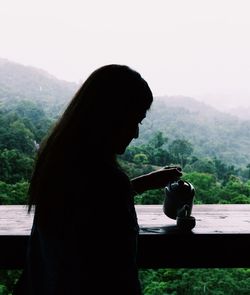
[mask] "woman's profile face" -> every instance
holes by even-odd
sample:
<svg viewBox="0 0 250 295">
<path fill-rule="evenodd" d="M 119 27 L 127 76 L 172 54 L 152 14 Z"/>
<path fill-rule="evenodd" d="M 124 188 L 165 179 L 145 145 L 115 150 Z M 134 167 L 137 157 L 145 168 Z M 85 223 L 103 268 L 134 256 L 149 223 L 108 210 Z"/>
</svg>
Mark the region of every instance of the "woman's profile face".
<svg viewBox="0 0 250 295">
<path fill-rule="evenodd" d="M 145 113 L 144 111 L 143 115 L 139 115 L 131 114 L 128 117 L 127 122 L 124 122 L 124 123 L 118 131 L 115 140 L 114 149 L 115 147 L 115 153 L 118 154 L 123 154 L 125 151 L 127 147 L 133 139 L 135 139 L 139 137 L 139 126 L 142 121 L 145 117 Z"/>
</svg>

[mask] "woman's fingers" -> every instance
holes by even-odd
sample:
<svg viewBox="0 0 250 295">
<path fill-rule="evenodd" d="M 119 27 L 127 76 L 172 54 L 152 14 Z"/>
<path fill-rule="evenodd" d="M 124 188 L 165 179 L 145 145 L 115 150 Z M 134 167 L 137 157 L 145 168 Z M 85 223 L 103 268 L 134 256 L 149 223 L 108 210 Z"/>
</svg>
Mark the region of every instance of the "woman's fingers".
<svg viewBox="0 0 250 295">
<path fill-rule="evenodd" d="M 166 166 L 162 169 L 176 169 L 180 171 L 182 171 L 182 168 L 178 166 Z"/>
</svg>

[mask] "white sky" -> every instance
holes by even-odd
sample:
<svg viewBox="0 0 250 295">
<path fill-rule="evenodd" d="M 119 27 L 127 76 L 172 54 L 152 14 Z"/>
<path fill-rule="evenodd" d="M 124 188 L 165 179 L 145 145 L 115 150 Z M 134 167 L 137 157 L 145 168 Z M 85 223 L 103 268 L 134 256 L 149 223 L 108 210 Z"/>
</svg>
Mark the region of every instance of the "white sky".
<svg viewBox="0 0 250 295">
<path fill-rule="evenodd" d="M 72 81 L 84 80 L 94 69 L 108 63 L 124 63 L 139 71 L 148 82 L 152 89 L 154 95 L 186 95 L 223 105 L 226 98 L 228 106 L 239 105 L 250 106 L 250 0 L 244 0 L 119 0 L 60 0 L 0 0 L 0 57 L 24 64 L 41 68 L 61 79 Z"/>
</svg>

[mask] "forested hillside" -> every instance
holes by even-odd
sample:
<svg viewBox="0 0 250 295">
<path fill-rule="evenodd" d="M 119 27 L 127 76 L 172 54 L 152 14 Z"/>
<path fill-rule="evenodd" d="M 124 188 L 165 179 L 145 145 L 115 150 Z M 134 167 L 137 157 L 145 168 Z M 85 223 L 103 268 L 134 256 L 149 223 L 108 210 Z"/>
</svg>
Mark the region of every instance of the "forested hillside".
<svg viewBox="0 0 250 295">
<path fill-rule="evenodd" d="M 194 155 L 198 157 L 217 157 L 225 163 L 239 167 L 250 163 L 250 120 L 241 120 L 234 116 L 222 113 L 211 107 L 192 98 L 176 96 L 177 97 L 169 97 L 156 97 L 151 109 L 141 128 L 141 135 L 139 140 L 133 144 L 142 143 L 149 138 L 157 131 L 162 131 L 165 136 L 170 140 L 177 139 L 184 139 L 188 141 L 193 145 L 194 151 Z"/>
<path fill-rule="evenodd" d="M 199 157 L 216 157 L 229 165 L 233 165 L 236 167 L 241 167 L 250 163 L 250 149 L 249 145 L 250 131 L 250 120 L 241 120 L 235 116 L 229 115 L 221 112 L 205 104 L 198 101 L 193 98 L 181 96 L 166 96 L 164 97 L 156 97 L 151 109 L 141 128 L 140 138 L 131 144 L 138 145 L 147 142 L 155 132 L 162 131 L 163 135 L 170 140 L 179 139 L 184 139 L 188 141 L 192 144 L 194 150 L 193 155 Z M 26 100 L 31 101 L 41 108 L 52 118 L 57 117 L 69 101 L 79 86 L 77 84 L 59 80 L 42 70 L 25 66 L 2 59 L 0 59 L 0 104 L 4 103 L 4 107 L 13 110 L 13 105 L 18 101 Z"/>
<path fill-rule="evenodd" d="M 132 143 L 124 154 L 117 159 L 128 175 L 132 177 L 168 165 L 180 165 L 183 170 L 183 177 L 194 184 L 196 191 L 195 203 L 250 203 L 250 121 L 244 121 L 222 113 L 192 98 L 182 97 L 165 97 L 156 99 L 140 129 L 140 137 Z M 48 133 L 77 89 L 79 85 L 58 80 L 42 70 L 23 66 L 0 59 L 0 205 L 7 204 L 25 204 L 27 200 L 27 192 L 37 150 L 41 141 Z M 188 270 L 184 269 L 174 270 L 165 269 L 161 270 L 146 270 L 140 272 L 145 295 L 186 294 L 190 295 L 203 294 L 205 288 L 208 294 L 250 294 L 249 270 L 245 269 L 231 270 Z M 0 295 L 10 294 L 10 289 L 19 273 L 14 271 L 0 271 Z M 137 196 L 135 200 L 136 204 L 161 204 L 163 200 L 163 190 L 155 190 Z M 221 277 L 225 283 L 221 284 Z"/>
<path fill-rule="evenodd" d="M 43 70 L 27 66 L 22 65 L 0 58 L 0 103 L 4 102 L 8 105 L 11 101 L 16 100 L 14 101 L 28 100 L 36 103 L 44 108 L 52 114 L 58 111 L 60 111 L 69 100 L 78 87 L 77 84 L 64 81 L 58 79 Z"/>
<path fill-rule="evenodd" d="M 235 117 L 222 113 L 192 98 L 176 96 L 177 97 L 156 97 L 146 119 L 140 129 L 140 137 L 134 140 L 120 160 L 131 177 L 159 167 L 172 164 L 181 166 L 186 177 L 196 185 L 197 191 L 197 203 L 249 203 L 250 153 L 250 121 L 239 120 Z M 24 66 L 4 60 L 0 60 L 0 204 L 26 203 L 26 191 L 33 167 L 36 150 L 42 140 L 64 109 L 79 86 L 75 84 L 59 80 L 45 72 L 34 68 Z M 145 203 L 161 203 L 162 192 L 150 192 L 150 194 L 141 196 L 135 201 Z"/>
</svg>

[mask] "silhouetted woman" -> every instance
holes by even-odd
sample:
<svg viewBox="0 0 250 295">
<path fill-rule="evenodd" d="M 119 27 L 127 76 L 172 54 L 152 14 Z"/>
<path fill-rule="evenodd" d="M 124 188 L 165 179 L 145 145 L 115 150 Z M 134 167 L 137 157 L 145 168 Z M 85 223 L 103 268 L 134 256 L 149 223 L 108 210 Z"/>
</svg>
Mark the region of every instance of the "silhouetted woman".
<svg viewBox="0 0 250 295">
<path fill-rule="evenodd" d="M 16 294 L 37 295 L 87 294 L 92 295 L 104 294 L 111 295 L 140 295 L 141 291 L 136 260 L 136 249 L 138 226 L 133 197 L 137 193 L 165 186 L 168 181 L 181 175 L 177 168 L 163 169 L 130 180 L 117 164 L 116 155 L 123 153 L 133 138 L 139 137 L 138 125 L 144 118 L 153 101 L 153 97 L 149 86 L 139 73 L 126 66 L 111 64 L 102 67 L 93 72 L 78 91 L 49 135 L 41 144 L 29 189 L 29 211 L 34 210 L 34 220 L 27 253 L 26 266 L 17 286 Z"/>
</svg>

